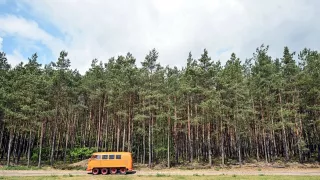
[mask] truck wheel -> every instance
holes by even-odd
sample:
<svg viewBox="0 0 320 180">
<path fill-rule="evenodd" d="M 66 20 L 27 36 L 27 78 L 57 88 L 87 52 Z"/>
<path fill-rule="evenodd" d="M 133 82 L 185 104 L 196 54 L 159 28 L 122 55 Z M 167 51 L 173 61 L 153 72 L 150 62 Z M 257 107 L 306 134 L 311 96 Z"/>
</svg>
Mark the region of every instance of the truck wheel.
<svg viewBox="0 0 320 180">
<path fill-rule="evenodd" d="M 117 173 L 117 169 L 115 168 L 111 168 L 110 170 L 111 174 L 116 174 Z"/>
<path fill-rule="evenodd" d="M 126 174 L 126 168 L 120 168 L 120 173 L 124 175 Z"/>
<path fill-rule="evenodd" d="M 106 168 L 102 168 L 101 171 L 102 175 L 107 175 L 108 174 L 108 170 Z"/>
<path fill-rule="evenodd" d="M 99 169 L 95 168 L 92 169 L 92 174 L 95 175 L 99 174 Z"/>
</svg>

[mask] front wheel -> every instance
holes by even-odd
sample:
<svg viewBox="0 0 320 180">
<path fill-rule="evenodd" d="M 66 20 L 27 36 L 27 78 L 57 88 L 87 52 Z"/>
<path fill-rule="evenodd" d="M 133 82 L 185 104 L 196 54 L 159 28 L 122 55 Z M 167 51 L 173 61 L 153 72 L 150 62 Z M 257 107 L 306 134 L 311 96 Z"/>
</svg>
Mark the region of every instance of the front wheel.
<svg viewBox="0 0 320 180">
<path fill-rule="evenodd" d="M 99 169 L 95 168 L 93 169 L 92 170 L 92 174 L 95 175 L 99 174 Z"/>
</svg>

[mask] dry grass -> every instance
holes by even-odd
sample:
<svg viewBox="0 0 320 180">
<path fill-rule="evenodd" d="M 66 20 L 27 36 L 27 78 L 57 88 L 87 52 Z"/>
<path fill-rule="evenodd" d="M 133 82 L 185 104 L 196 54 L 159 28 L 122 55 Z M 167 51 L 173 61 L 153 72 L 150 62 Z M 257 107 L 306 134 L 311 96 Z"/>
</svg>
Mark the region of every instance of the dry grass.
<svg viewBox="0 0 320 180">
<path fill-rule="evenodd" d="M 77 162 L 77 163 L 70 164 L 69 166 L 78 167 L 78 166 L 86 168 L 84 167 L 86 167 L 88 163 L 88 159 L 85 159 L 85 160 Z"/>
<path fill-rule="evenodd" d="M 38 180 L 42 179 L 53 180 L 75 180 L 79 179 L 86 180 L 93 179 L 116 180 L 212 180 L 230 180 L 228 179 L 235 180 L 269 180 L 293 180 L 291 179 L 298 180 L 313 180 L 320 179 L 320 177 L 318 176 L 267 176 L 263 175 L 257 176 L 241 176 L 235 175 L 207 176 L 196 175 L 190 176 L 169 176 L 158 174 L 159 175 L 151 176 L 133 176 L 129 175 L 125 176 L 117 175 L 113 176 L 113 175 L 104 176 L 100 175 L 96 176 L 89 175 L 87 176 L 73 176 L 69 175 L 59 176 L 34 177 L 23 177 L 24 180 Z M 0 179 L 17 180 L 21 179 L 21 177 L 0 177 Z"/>
</svg>

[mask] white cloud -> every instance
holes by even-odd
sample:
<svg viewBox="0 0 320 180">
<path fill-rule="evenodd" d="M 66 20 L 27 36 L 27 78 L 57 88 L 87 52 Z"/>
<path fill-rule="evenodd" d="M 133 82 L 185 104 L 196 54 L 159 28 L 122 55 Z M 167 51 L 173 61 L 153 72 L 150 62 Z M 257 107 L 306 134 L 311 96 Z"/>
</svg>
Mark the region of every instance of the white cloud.
<svg viewBox="0 0 320 180">
<path fill-rule="evenodd" d="M 213 60 L 221 59 L 224 63 L 230 56 L 231 52 L 234 52 L 243 59 L 251 56 L 255 49 L 263 43 L 271 45 L 270 50 L 271 55 L 281 56 L 283 46 L 287 45 L 292 49 L 297 51 L 306 46 L 312 48 L 319 48 L 317 43 L 320 39 L 318 32 L 320 24 L 315 23 L 320 12 L 316 9 L 320 4 L 318 0 L 281 0 L 260 1 L 248 0 L 239 1 L 229 0 L 177 0 L 173 1 L 167 0 L 139 0 L 135 1 L 123 0 L 118 1 L 104 0 L 97 0 L 93 1 L 85 0 L 80 3 L 75 1 L 68 1 L 33 0 L 23 2 L 31 12 L 42 20 L 52 22 L 66 37 L 64 41 L 52 36 L 39 28 L 34 21 L 28 21 L 15 17 L 7 17 L 20 24 L 28 24 L 24 26 L 16 26 L 14 22 L 8 24 L 5 31 L 14 32 L 22 36 L 40 40 L 56 53 L 63 49 L 68 50 L 73 68 L 77 68 L 82 72 L 88 69 L 93 58 L 97 58 L 106 62 L 108 58 L 116 55 L 120 52 L 131 52 L 137 59 L 137 64 L 140 65 L 148 51 L 155 47 L 159 52 L 159 59 L 162 65 L 185 65 L 188 52 L 192 51 L 195 58 L 199 58 L 205 47 L 209 52 Z M 222 49 L 229 49 L 219 55 L 215 54 Z"/>
<path fill-rule="evenodd" d="M 9 35 L 21 38 L 20 42 L 26 45 L 34 46 L 35 45 L 31 43 L 33 42 L 39 42 L 51 49 L 53 53 L 58 55 L 59 51 L 65 47 L 62 41 L 58 38 L 54 37 L 39 27 L 37 23 L 36 22 L 32 20 L 28 20 L 22 17 L 17 16 L 13 15 L 2 15 L 4 16 L 0 16 L 0 33 L 4 34 L 5 35 Z M 25 43 L 26 42 L 28 42 L 29 40 L 29 44 Z"/>
<path fill-rule="evenodd" d="M 6 54 L 6 56 L 9 64 L 10 63 L 12 67 L 13 65 L 13 67 L 17 65 L 21 62 L 25 63 L 27 62 L 26 58 L 24 58 L 22 54 L 16 49 L 11 53 L 10 54 Z M 0 52 L 2 52 L 3 43 L 3 39 L 1 36 L 0 38 Z"/>
<path fill-rule="evenodd" d="M 23 56 L 18 50 L 14 50 L 12 54 L 8 54 L 6 55 L 8 62 L 9 63 L 10 63 L 12 67 L 14 67 L 20 63 L 23 62 L 24 64 L 27 63 L 27 59 L 23 57 Z"/>
</svg>

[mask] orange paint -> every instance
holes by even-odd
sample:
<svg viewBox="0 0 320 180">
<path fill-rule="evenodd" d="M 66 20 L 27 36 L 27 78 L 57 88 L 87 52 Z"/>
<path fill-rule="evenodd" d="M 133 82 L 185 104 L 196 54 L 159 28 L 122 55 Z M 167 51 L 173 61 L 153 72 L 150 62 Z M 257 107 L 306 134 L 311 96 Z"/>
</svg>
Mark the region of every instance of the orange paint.
<svg viewBox="0 0 320 180">
<path fill-rule="evenodd" d="M 114 174 L 119 171 L 122 175 L 133 170 L 133 166 L 132 155 L 130 152 L 97 152 L 92 154 L 91 159 L 90 157 L 88 163 L 86 171 L 92 171 L 94 175 L 95 174 L 100 174 L 98 173 L 107 174 L 109 173 Z"/>
</svg>

